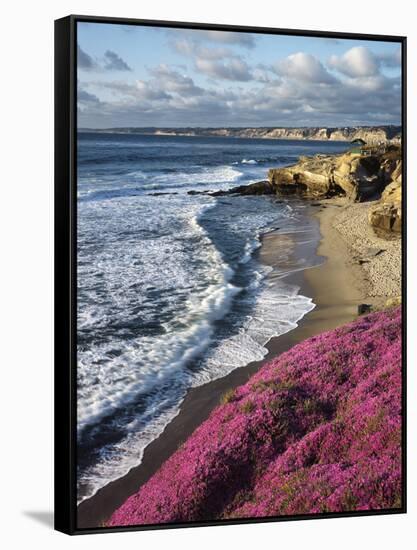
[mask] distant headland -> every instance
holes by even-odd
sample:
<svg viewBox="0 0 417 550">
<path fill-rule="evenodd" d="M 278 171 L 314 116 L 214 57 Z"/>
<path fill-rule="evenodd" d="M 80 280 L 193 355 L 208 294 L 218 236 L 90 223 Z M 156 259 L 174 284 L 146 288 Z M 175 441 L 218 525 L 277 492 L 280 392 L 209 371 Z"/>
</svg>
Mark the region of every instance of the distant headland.
<svg viewBox="0 0 417 550">
<path fill-rule="evenodd" d="M 124 127 L 100 129 L 84 128 L 79 128 L 80 132 L 115 133 L 167 136 L 210 137 L 221 137 L 273 139 L 309 140 L 328 141 L 345 141 L 362 140 L 369 144 L 374 143 L 401 143 L 401 126 L 386 125 L 388 126 L 363 126 L 341 127 L 211 127 L 183 127 L 179 128 L 167 127 L 163 128 L 157 127 Z"/>
</svg>

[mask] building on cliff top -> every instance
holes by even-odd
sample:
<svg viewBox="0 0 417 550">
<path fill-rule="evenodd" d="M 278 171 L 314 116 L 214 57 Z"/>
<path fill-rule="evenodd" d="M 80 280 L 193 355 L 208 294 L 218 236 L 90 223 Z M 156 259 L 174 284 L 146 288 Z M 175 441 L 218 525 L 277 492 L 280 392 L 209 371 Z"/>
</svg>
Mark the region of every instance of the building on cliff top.
<svg viewBox="0 0 417 550">
<path fill-rule="evenodd" d="M 358 146 L 362 146 L 366 145 L 366 143 L 363 139 L 359 138 L 357 138 L 349 142 L 353 145 Z"/>
<path fill-rule="evenodd" d="M 360 138 L 353 139 L 350 143 L 353 147 L 350 151 L 351 154 L 365 155 L 369 154 L 369 148 L 366 147 L 366 142 Z"/>
</svg>

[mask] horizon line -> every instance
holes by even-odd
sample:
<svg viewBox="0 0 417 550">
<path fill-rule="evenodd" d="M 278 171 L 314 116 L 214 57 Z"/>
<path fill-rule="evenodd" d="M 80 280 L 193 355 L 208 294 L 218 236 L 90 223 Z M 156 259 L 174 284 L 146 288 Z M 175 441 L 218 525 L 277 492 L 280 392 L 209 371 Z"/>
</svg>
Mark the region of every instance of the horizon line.
<svg viewBox="0 0 417 550">
<path fill-rule="evenodd" d="M 261 126 L 196 126 L 186 125 L 188 126 L 113 126 L 102 128 L 83 126 L 76 128 L 79 130 L 81 129 L 96 130 L 127 129 L 187 129 L 310 129 L 314 128 L 325 129 L 338 129 L 361 128 L 378 128 L 393 127 L 402 128 L 402 124 L 379 124 L 375 125 L 367 124 L 359 124 L 357 125 L 350 125 L 346 126 L 342 125 L 334 125 L 330 126 L 322 125 L 313 125 L 309 126 L 305 125 L 299 126 L 283 125 Z"/>
</svg>

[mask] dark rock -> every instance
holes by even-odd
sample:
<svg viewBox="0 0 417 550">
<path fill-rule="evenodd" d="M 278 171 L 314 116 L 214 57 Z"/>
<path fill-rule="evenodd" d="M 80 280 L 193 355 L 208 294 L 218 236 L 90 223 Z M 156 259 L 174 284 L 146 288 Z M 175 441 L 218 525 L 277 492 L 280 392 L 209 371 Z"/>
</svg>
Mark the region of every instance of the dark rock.
<svg viewBox="0 0 417 550">
<path fill-rule="evenodd" d="M 361 315 L 369 313 L 372 311 L 372 306 L 369 304 L 359 304 L 358 307 L 358 315 Z"/>
<path fill-rule="evenodd" d="M 186 194 L 191 195 L 204 195 L 211 194 L 211 192 L 207 190 L 203 191 L 191 190 L 186 192 L 188 193 Z"/>
<path fill-rule="evenodd" d="M 152 193 L 148 193 L 148 195 L 155 196 L 173 195 L 177 195 L 179 193 L 175 192 L 156 192 Z"/>
<path fill-rule="evenodd" d="M 208 193 L 212 196 L 221 196 L 237 194 L 240 195 L 266 195 L 273 194 L 273 189 L 268 179 L 263 181 L 257 182 L 250 184 L 236 187 L 226 190 L 222 190 L 214 192 Z"/>
<path fill-rule="evenodd" d="M 390 171 L 388 176 L 393 179 L 386 187 L 381 196 L 381 198 L 375 205 L 371 207 L 368 213 L 368 220 L 370 224 L 374 229 L 381 236 L 389 238 L 390 236 L 400 233 L 402 228 L 402 165 L 401 161 L 393 165 L 391 160 L 390 162 L 385 162 Z"/>
<path fill-rule="evenodd" d="M 382 204 L 369 211 L 369 223 L 376 229 L 388 232 L 401 233 L 401 207 L 394 204 Z"/>
</svg>

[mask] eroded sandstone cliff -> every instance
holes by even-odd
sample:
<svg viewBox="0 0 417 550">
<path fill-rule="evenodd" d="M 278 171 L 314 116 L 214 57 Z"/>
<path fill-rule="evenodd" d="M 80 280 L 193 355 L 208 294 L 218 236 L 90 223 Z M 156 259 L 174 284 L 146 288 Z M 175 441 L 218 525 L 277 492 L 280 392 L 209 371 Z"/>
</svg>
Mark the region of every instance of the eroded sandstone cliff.
<svg viewBox="0 0 417 550">
<path fill-rule="evenodd" d="M 383 192 L 379 201 L 374 205 L 370 207 L 368 214 L 368 219 L 371 226 L 377 231 L 400 233 L 402 224 L 402 163 L 400 160 L 391 175 L 392 181 L 386 187 Z"/>
<path fill-rule="evenodd" d="M 193 127 L 175 128 L 157 128 L 153 127 L 145 128 L 126 127 L 122 128 L 98 129 L 89 129 L 83 128 L 79 131 L 87 132 L 91 131 L 103 133 L 120 133 L 174 136 L 215 137 L 226 137 L 270 139 L 311 140 L 351 141 L 360 138 L 368 144 L 385 143 L 401 143 L 401 126 L 361 127 L 330 128 L 326 127 L 277 127 L 235 128 L 228 127 L 218 128 L 197 128 Z"/>
<path fill-rule="evenodd" d="M 226 195 L 274 195 L 285 196 L 290 195 L 317 200 L 330 198 L 336 196 L 343 196 L 353 202 L 370 201 L 368 220 L 377 233 L 387 236 L 401 232 L 402 222 L 402 161 L 401 146 L 390 145 L 385 147 L 366 148 L 357 152 L 350 152 L 339 155 L 316 155 L 312 157 L 301 156 L 296 164 L 269 170 L 267 180 L 215 192 L 208 192 L 211 196 Z"/>
<path fill-rule="evenodd" d="M 269 170 L 268 179 L 275 193 L 284 195 L 293 194 L 313 199 L 327 198 L 337 195 L 343 195 L 353 201 L 361 201 L 375 198 L 395 179 L 401 176 L 401 153 L 400 148 L 391 146 L 387 151 L 379 152 L 370 151 L 366 154 L 358 154 L 350 152 L 344 154 L 327 156 L 323 155 L 317 155 L 313 157 L 300 157 L 299 162 L 293 165 Z"/>
</svg>

